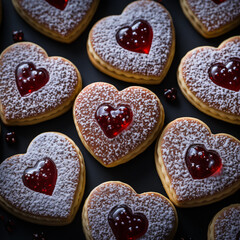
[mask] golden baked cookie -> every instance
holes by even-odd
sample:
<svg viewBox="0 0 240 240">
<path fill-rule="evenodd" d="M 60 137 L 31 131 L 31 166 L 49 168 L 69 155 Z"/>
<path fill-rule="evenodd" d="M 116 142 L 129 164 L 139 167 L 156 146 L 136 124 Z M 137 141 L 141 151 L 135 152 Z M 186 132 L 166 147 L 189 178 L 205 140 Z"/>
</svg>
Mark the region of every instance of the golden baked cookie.
<svg viewBox="0 0 240 240">
<path fill-rule="evenodd" d="M 94 66 L 104 73 L 117 79 L 129 82 L 144 84 L 158 84 L 162 81 L 171 65 L 175 51 L 175 34 L 171 16 L 167 10 L 160 4 L 155 1 L 145 0 L 138 0 L 128 5 L 124 10 L 121 15 L 106 17 L 96 23 L 90 31 L 87 46 L 88 54 L 90 59 Z"/>
<path fill-rule="evenodd" d="M 70 109 L 76 96 L 82 88 L 82 82 L 80 74 L 77 68 L 67 59 L 60 57 L 48 57 L 47 53 L 38 45 L 28 42 L 20 42 L 12 45 L 5 49 L 0 56 L 0 115 L 3 122 L 8 125 L 29 125 L 34 124 L 54 118 L 64 113 Z"/>
<path fill-rule="evenodd" d="M 240 47 L 240 36 L 236 36 L 226 40 L 217 48 L 206 46 L 196 48 L 188 52 L 182 59 L 178 69 L 177 77 L 179 86 L 185 97 L 197 108 L 204 113 L 221 120 L 235 124 L 240 124 Z"/>
<path fill-rule="evenodd" d="M 57 1 L 53 0 L 11 0 L 16 10 L 23 19 L 34 28 L 43 34 L 55 40 L 66 43 L 70 43 L 76 39 L 85 29 L 89 23 L 93 16 L 98 6 L 99 0 L 61 0 Z"/>
<path fill-rule="evenodd" d="M 130 186 L 121 182 L 111 181 L 103 183 L 92 190 L 92 191 L 85 202 L 82 213 L 82 219 L 83 229 L 87 240 L 110 239 L 138 239 L 138 238 L 146 240 L 160 239 L 167 240 L 173 239 L 177 228 L 178 222 L 177 212 L 171 202 L 161 194 L 154 192 L 146 192 L 138 195 Z"/>
<path fill-rule="evenodd" d="M 101 82 L 96 82 L 85 87 L 79 94 L 75 101 L 73 112 L 75 125 L 82 142 L 89 152 L 105 167 L 113 167 L 126 162 L 130 160 L 145 150 L 155 139 L 159 133 L 163 125 L 165 116 L 163 107 L 158 97 L 152 92 L 146 88 L 135 86 L 119 91 L 112 85 Z"/>
<path fill-rule="evenodd" d="M 222 133 L 213 135 L 207 125 L 195 118 L 183 117 L 175 120 L 168 124 L 162 133 L 156 145 L 155 157 L 156 167 L 164 187 L 171 201 L 178 207 L 194 207 L 209 204 L 220 200 L 232 194 L 240 189 L 240 144 L 239 140 L 230 135 Z"/>
<path fill-rule="evenodd" d="M 84 192 L 85 184 L 85 168 L 83 156 L 78 148 L 72 140 L 65 135 L 54 132 L 47 132 L 39 135 L 31 142 L 25 154 L 19 154 L 8 158 L 0 164 L 0 206 L 15 216 L 27 221 L 44 225 L 65 225 L 70 223 L 78 210 Z"/>
<path fill-rule="evenodd" d="M 208 230 L 208 240 L 220 240 L 231 239 L 236 240 L 240 239 L 240 204 L 233 204 L 224 208 L 216 214 L 209 225 Z"/>
<path fill-rule="evenodd" d="M 219 36 L 231 30 L 240 24 L 240 0 L 180 0 L 181 7 L 185 15 L 189 20 L 193 26 L 200 34 L 206 38 L 211 38 Z"/>
</svg>

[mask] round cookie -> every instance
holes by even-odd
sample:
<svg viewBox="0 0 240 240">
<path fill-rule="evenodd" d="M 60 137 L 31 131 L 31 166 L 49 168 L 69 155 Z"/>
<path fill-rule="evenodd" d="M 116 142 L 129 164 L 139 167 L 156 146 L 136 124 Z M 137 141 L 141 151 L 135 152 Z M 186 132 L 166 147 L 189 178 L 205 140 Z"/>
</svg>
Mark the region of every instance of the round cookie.
<svg viewBox="0 0 240 240">
<path fill-rule="evenodd" d="M 179 86 L 185 97 L 197 108 L 204 113 L 221 120 L 235 124 L 240 124 L 240 107 L 239 109 L 240 101 L 240 36 L 236 36 L 226 40 L 217 48 L 205 46 L 196 48 L 188 52 L 182 59 L 178 69 L 177 77 Z"/>
<path fill-rule="evenodd" d="M 232 239 L 236 240 L 240 239 L 240 204 L 233 204 L 229 206 L 224 208 L 216 214 L 209 225 L 208 230 L 208 240 L 219 240 Z"/>
<path fill-rule="evenodd" d="M 80 151 L 73 141 L 64 134 L 53 132 L 47 132 L 39 135 L 32 140 L 25 154 L 19 154 L 8 158 L 0 164 L 0 206 L 15 216 L 27 221 L 44 225 L 65 225 L 70 223 L 78 210 L 84 192 L 85 184 L 85 166 L 83 157 Z"/>
<path fill-rule="evenodd" d="M 170 14 L 162 5 L 154 1 L 146 0 L 139 0 L 128 5 L 124 10 L 121 15 L 106 17 L 96 23 L 90 31 L 87 45 L 88 55 L 94 66 L 104 73 L 117 79 L 129 82 L 144 84 L 159 84 L 163 79 L 169 70 L 175 51 L 175 35 L 174 28 Z"/>
<path fill-rule="evenodd" d="M 146 192 L 138 195 L 130 186 L 124 183 L 112 181 L 103 183 L 92 190 L 85 202 L 82 213 L 82 219 L 83 229 L 87 240 L 102 239 L 120 239 L 133 239 L 140 238 L 145 240 L 160 239 L 173 239 L 178 225 L 178 219 L 176 210 L 171 202 L 161 194 L 153 192 Z"/>
<path fill-rule="evenodd" d="M 193 26 L 200 34 L 206 38 L 211 38 L 219 36 L 231 30 L 240 24 L 240 0 L 180 0 L 181 7 L 185 15 L 189 20 Z"/>
<path fill-rule="evenodd" d="M 55 40 L 66 43 L 70 43 L 76 39 L 85 29 L 89 23 L 93 16 L 98 6 L 99 0 L 64 0 L 60 1 L 50 0 L 11 0 L 16 10 L 22 18 L 34 28 L 43 34 Z"/>
<path fill-rule="evenodd" d="M 75 125 L 82 142 L 89 152 L 105 167 L 113 167 L 126 162 L 130 160 L 145 150 L 155 139 L 159 133 L 163 125 L 165 116 L 163 107 L 158 97 L 152 92 L 146 88 L 134 86 L 119 91 L 112 85 L 102 82 L 98 82 L 89 85 L 81 91 L 75 101 L 73 112 Z"/>
<path fill-rule="evenodd" d="M 240 142 L 232 136 L 224 133 L 213 135 L 207 125 L 195 118 L 183 117 L 175 120 L 168 124 L 162 133 L 156 145 L 155 157 L 156 167 L 164 187 L 169 197 L 174 204 L 179 207 L 194 207 L 209 204 L 220 200 L 232 194 L 240 189 L 240 171 L 239 167 L 240 161 Z"/>
<path fill-rule="evenodd" d="M 0 57 L 0 113 L 2 121 L 8 125 L 29 125 L 34 124 L 54 118 L 64 113 L 70 109 L 76 96 L 82 87 L 82 83 L 80 74 L 77 68 L 67 59 L 60 57 L 48 57 L 47 53 L 38 45 L 28 42 L 22 42 L 11 45 L 4 50 Z"/>
</svg>

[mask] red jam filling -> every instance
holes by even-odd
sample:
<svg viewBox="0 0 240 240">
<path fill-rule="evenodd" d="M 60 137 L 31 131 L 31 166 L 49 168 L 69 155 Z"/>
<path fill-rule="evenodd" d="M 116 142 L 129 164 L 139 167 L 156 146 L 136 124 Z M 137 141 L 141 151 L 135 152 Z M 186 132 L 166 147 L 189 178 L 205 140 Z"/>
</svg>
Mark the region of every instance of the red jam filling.
<svg viewBox="0 0 240 240">
<path fill-rule="evenodd" d="M 42 68 L 36 69 L 35 65 L 33 63 L 29 62 L 23 62 L 17 66 L 15 73 L 17 86 L 21 96 L 24 96 L 38 90 L 44 86 L 49 80 L 49 75 L 46 69 Z"/>
<path fill-rule="evenodd" d="M 217 173 L 221 170 L 222 166 L 222 161 L 219 155 L 216 151 L 211 150 L 207 150 L 204 145 L 200 144 L 194 144 L 189 147 L 186 153 L 185 157 L 185 161 L 189 171 L 193 179 L 201 179 L 206 178 L 212 175 Z"/>
<path fill-rule="evenodd" d="M 117 31 L 116 37 L 118 44 L 122 47 L 128 50 L 139 53 L 143 53 L 148 54 L 150 50 L 152 42 L 153 34 L 152 28 L 148 22 L 144 20 L 137 20 L 130 26 L 126 26 Z"/>
<path fill-rule="evenodd" d="M 24 185 L 34 191 L 42 193 L 48 195 L 52 195 L 53 191 L 54 190 L 57 178 L 57 169 L 55 163 L 49 158 L 44 158 L 44 159 L 37 162 L 33 168 L 27 168 L 24 172 L 22 178 Z"/>
<path fill-rule="evenodd" d="M 122 205 L 118 205 L 116 206 L 109 212 L 108 219 L 109 224 L 117 240 L 133 240 L 137 239 L 141 237 L 147 232 L 148 226 L 148 220 L 144 214 L 140 213 L 135 213 L 133 214 L 131 209 L 127 206 L 123 204 Z"/>
<path fill-rule="evenodd" d="M 69 0 L 46 0 L 48 3 L 57 8 L 60 10 L 64 10 L 66 8 L 68 1 Z"/>
<path fill-rule="evenodd" d="M 212 65 L 209 69 L 208 73 L 210 78 L 215 84 L 224 88 L 235 91 L 239 91 L 240 89 L 240 59 L 238 58 L 230 58 L 230 59 L 225 65 L 221 63 L 217 63 Z"/>
<path fill-rule="evenodd" d="M 211 0 L 217 4 L 220 4 L 226 1 L 227 0 Z"/>
<path fill-rule="evenodd" d="M 129 125 L 132 121 L 133 115 L 131 109 L 126 105 L 121 105 L 116 108 L 116 109 L 111 106 L 107 104 L 102 104 L 97 110 L 95 114 L 95 117 L 98 123 L 105 134 L 108 138 L 113 138 L 115 137 L 128 127 Z"/>
</svg>

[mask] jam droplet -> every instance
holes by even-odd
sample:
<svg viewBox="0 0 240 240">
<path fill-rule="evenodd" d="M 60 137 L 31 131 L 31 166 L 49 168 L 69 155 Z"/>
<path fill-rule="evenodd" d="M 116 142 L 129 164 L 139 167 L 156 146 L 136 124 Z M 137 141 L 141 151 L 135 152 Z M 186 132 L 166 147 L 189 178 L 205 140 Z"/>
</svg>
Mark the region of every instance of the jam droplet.
<svg viewBox="0 0 240 240">
<path fill-rule="evenodd" d="M 168 89 L 164 89 L 164 95 L 167 101 L 171 102 L 175 102 L 175 101 L 177 98 L 177 90 L 175 88 L 172 88 Z"/>
<path fill-rule="evenodd" d="M 137 20 L 130 26 L 126 26 L 117 31 L 116 37 L 118 44 L 122 47 L 128 50 L 139 53 L 143 53 L 148 54 L 150 50 L 152 42 L 153 34 L 152 28 L 148 22 L 144 20 Z"/>
<path fill-rule="evenodd" d="M 21 96 L 24 96 L 38 90 L 44 86 L 49 80 L 49 75 L 46 69 L 42 68 L 36 69 L 35 65 L 33 63 L 27 62 L 23 62 L 17 66 L 15 73 L 17 86 Z"/>
<path fill-rule="evenodd" d="M 34 191 L 42 193 L 48 195 L 52 195 L 53 191 L 54 190 L 57 178 L 57 169 L 55 163 L 49 158 L 45 158 L 42 160 L 38 161 L 34 167 L 32 168 L 28 168 L 25 170 L 22 178 L 24 185 Z"/>
<path fill-rule="evenodd" d="M 220 171 L 222 167 L 222 161 L 219 155 L 216 151 L 211 150 L 207 150 L 204 145 L 200 144 L 194 144 L 189 147 L 186 153 L 185 158 L 186 164 L 191 175 L 193 179 L 201 179 L 206 178 Z"/>
<path fill-rule="evenodd" d="M 105 134 L 108 138 L 113 138 L 115 137 L 128 127 L 132 120 L 133 115 L 131 109 L 126 105 L 121 105 L 116 108 L 116 109 L 111 106 L 107 104 L 102 104 L 97 110 L 95 114 L 95 117 L 98 123 Z"/>
<path fill-rule="evenodd" d="M 60 10 L 64 10 L 66 8 L 68 1 L 69 0 L 46 0 L 49 4 L 59 9 Z"/>
<path fill-rule="evenodd" d="M 15 132 L 7 132 L 5 138 L 6 142 L 9 144 L 15 144 L 16 142 L 16 136 Z"/>
<path fill-rule="evenodd" d="M 226 1 L 227 0 L 211 0 L 217 4 L 220 4 Z"/>
<path fill-rule="evenodd" d="M 33 240 L 46 240 L 46 238 L 44 232 L 40 232 L 42 233 L 34 233 L 33 236 Z"/>
<path fill-rule="evenodd" d="M 16 42 L 20 42 L 23 41 L 24 35 L 22 30 L 18 30 L 20 31 L 13 31 L 13 35 L 12 33 L 13 37 L 13 40 L 16 44 Z"/>
<path fill-rule="evenodd" d="M 229 89 L 229 90 L 238 91 L 240 90 L 240 59 L 238 58 L 230 58 L 230 61 L 225 65 L 221 63 L 217 63 L 212 65 L 209 69 L 209 76 L 212 81 L 219 86 Z"/>
<path fill-rule="evenodd" d="M 109 224 L 117 240 L 133 240 L 137 239 L 141 237 L 147 232 L 148 226 L 148 221 L 145 215 L 141 213 L 135 213 L 133 214 L 131 209 L 127 206 L 123 204 L 122 205 L 118 205 L 116 206 L 109 212 L 108 219 Z"/>
</svg>

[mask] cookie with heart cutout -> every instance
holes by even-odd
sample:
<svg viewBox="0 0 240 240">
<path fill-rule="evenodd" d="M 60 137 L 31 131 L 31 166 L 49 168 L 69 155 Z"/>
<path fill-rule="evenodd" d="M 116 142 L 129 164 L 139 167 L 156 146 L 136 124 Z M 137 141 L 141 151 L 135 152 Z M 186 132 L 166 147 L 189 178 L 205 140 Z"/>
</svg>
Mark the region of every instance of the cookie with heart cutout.
<svg viewBox="0 0 240 240">
<path fill-rule="evenodd" d="M 239 25 L 240 21 L 240 0 L 180 0 L 180 4 L 185 15 L 194 27 L 200 34 L 206 38 L 213 38 L 221 35 L 231 30 Z"/>
<path fill-rule="evenodd" d="M 201 111 L 215 118 L 235 124 L 240 124 L 240 107 L 239 109 L 240 101 L 240 36 L 236 36 L 226 40 L 217 48 L 205 46 L 196 48 L 187 53 L 181 61 L 180 65 L 179 65 L 177 77 L 179 86 L 184 95 L 189 101 L 192 104 Z"/>
<path fill-rule="evenodd" d="M 106 74 L 123 81 L 145 84 L 159 84 L 163 79 L 169 70 L 175 51 L 175 37 L 174 28 L 171 17 L 167 10 L 160 4 L 154 1 L 146 0 L 140 0 L 132 3 L 126 7 L 121 15 L 115 16 L 111 16 L 104 18 L 96 23 L 90 31 L 87 45 L 88 55 L 94 66 Z"/>
<path fill-rule="evenodd" d="M 80 151 L 73 141 L 65 135 L 55 132 L 47 132 L 39 135 L 32 140 L 25 154 L 19 154 L 8 158 L 0 164 L 0 206 L 12 214 L 27 221 L 39 224 L 48 225 L 66 225 L 72 221 L 78 209 L 84 192 L 85 184 L 85 166 L 83 157 Z"/>
<path fill-rule="evenodd" d="M 138 195 L 130 186 L 124 183 L 116 181 L 109 181 L 101 184 L 94 189 L 92 191 L 85 202 L 82 213 L 82 219 L 83 229 L 87 240 L 108 239 L 143 239 L 147 240 L 158 239 L 173 239 L 178 225 L 178 219 L 176 209 L 170 201 L 161 194 L 154 192 L 146 192 Z"/>
<path fill-rule="evenodd" d="M 240 238 L 240 204 L 233 204 L 229 206 L 224 208 L 216 214 L 209 225 L 208 230 L 208 240 L 221 240 L 228 239 L 239 240 Z"/>
<path fill-rule="evenodd" d="M 155 139 L 159 133 L 163 125 L 165 116 L 163 107 L 158 97 L 152 92 L 146 88 L 135 86 L 119 91 L 112 85 L 102 82 L 98 82 L 89 85 L 81 91 L 75 101 L 73 112 L 75 125 L 82 143 L 93 156 L 97 160 L 105 167 L 113 167 L 126 162 L 130 160 L 145 150 Z"/>
<path fill-rule="evenodd" d="M 28 42 L 22 42 L 11 45 L 0 54 L 0 113 L 2 121 L 8 125 L 29 125 L 34 124 L 54 118 L 64 113 L 70 109 L 76 96 L 82 88 L 82 82 L 80 74 L 77 68 L 67 59 L 60 57 L 48 57 L 47 53 L 38 45 Z"/>
<path fill-rule="evenodd" d="M 66 43 L 70 43 L 76 39 L 85 29 L 91 20 L 98 6 L 99 0 L 37 0 L 39 1 L 31 0 L 11 0 L 16 10 L 22 18 L 34 28 L 43 34 L 55 40 Z"/>
<path fill-rule="evenodd" d="M 240 189 L 240 142 L 232 136 L 224 133 L 213 135 L 207 125 L 195 118 L 184 117 L 175 120 L 168 124 L 162 133 L 156 145 L 155 157 L 156 167 L 164 187 L 169 197 L 174 204 L 179 207 L 194 207 L 209 204 L 220 200 L 232 194 Z"/>
</svg>

